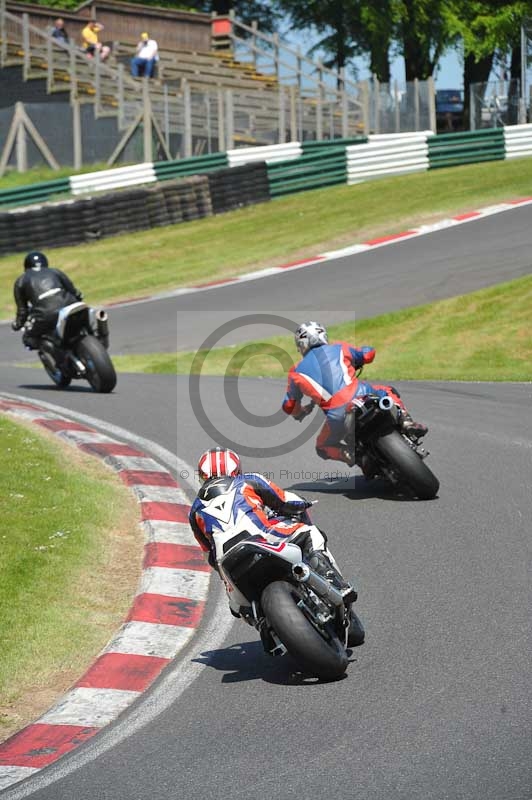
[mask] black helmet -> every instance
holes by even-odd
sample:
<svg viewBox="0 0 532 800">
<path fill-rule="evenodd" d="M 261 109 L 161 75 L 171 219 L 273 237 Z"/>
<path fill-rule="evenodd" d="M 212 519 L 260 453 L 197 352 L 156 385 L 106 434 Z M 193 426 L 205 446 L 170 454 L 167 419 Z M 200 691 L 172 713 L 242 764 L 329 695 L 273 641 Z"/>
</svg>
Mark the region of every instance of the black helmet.
<svg viewBox="0 0 532 800">
<path fill-rule="evenodd" d="M 26 270 L 32 268 L 48 268 L 48 262 L 47 258 L 43 253 L 36 251 L 32 251 L 26 255 L 24 262 L 24 269 Z"/>
</svg>

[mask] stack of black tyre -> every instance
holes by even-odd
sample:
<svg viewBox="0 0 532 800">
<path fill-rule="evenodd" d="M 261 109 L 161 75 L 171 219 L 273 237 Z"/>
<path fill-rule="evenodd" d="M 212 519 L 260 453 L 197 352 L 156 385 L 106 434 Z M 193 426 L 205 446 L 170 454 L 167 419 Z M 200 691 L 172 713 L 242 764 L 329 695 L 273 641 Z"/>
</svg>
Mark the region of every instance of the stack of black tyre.
<svg viewBox="0 0 532 800">
<path fill-rule="evenodd" d="M 0 212 L 0 254 L 75 245 L 129 232 L 176 224 L 231 210 L 270 199 L 267 170 L 264 161 L 236 167 L 222 169 L 207 174 L 158 182 L 152 185 L 128 188 L 4 212 Z"/>
<path fill-rule="evenodd" d="M 254 204 L 268 201 L 270 197 L 267 169 L 265 162 L 256 162 L 214 171 L 208 174 L 213 213 L 217 214 Z"/>
</svg>

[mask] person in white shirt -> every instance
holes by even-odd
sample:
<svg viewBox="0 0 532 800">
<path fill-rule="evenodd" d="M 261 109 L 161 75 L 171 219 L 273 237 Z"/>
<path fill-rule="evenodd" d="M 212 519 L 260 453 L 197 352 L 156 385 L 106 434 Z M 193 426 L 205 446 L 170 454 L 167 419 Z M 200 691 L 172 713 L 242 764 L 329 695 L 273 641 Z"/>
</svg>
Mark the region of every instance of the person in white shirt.
<svg viewBox="0 0 532 800">
<path fill-rule="evenodd" d="M 144 76 L 149 78 L 153 77 L 155 65 L 158 59 L 158 44 L 154 39 L 150 39 L 147 32 L 142 32 L 140 40 L 136 48 L 136 54 L 133 58 L 131 64 L 131 72 L 133 77 L 140 77 Z"/>
</svg>

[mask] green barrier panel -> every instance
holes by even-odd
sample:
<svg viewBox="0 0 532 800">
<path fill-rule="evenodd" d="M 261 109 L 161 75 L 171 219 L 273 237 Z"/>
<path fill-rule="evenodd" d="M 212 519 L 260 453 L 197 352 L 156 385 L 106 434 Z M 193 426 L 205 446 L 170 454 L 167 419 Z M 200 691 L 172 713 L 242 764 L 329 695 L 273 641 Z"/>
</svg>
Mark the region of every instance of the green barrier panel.
<svg viewBox="0 0 532 800">
<path fill-rule="evenodd" d="M 270 195 L 273 197 L 300 191 L 308 190 L 341 183 L 345 184 L 347 181 L 347 169 L 344 159 L 343 163 L 337 164 L 331 164 L 326 168 L 314 169 L 303 172 L 293 173 L 287 176 L 279 175 L 270 180 Z"/>
<path fill-rule="evenodd" d="M 70 179 L 64 178 L 30 185 L 7 190 L 0 191 L 0 206 L 5 205 L 26 205 L 41 201 L 45 201 L 54 195 L 64 193 L 70 193 Z"/>
<path fill-rule="evenodd" d="M 504 128 L 488 128 L 475 131 L 468 131 L 439 134 L 427 138 L 429 149 L 437 147 L 439 145 L 447 145 L 456 142 L 478 142 L 484 139 L 492 139 L 497 140 L 504 137 Z"/>
<path fill-rule="evenodd" d="M 428 138 L 429 169 L 449 167 L 494 160 L 503 160 L 505 156 L 504 130 L 500 129 L 486 129 L 478 131 L 443 134 Z"/>
<path fill-rule="evenodd" d="M 296 182 L 286 183 L 275 186 L 270 186 L 270 194 L 272 198 L 299 192 L 328 187 L 347 183 L 347 175 L 345 171 L 342 171 L 337 174 L 333 174 L 319 177 L 314 177 Z"/>
<path fill-rule="evenodd" d="M 312 142 L 308 151 L 297 159 L 273 163 L 268 165 L 268 176 L 270 187 L 270 193 L 272 197 L 334 185 L 347 183 L 347 166 L 345 144 L 334 147 L 322 142 Z"/>
<path fill-rule="evenodd" d="M 164 180 L 182 176 L 194 175 L 217 169 L 223 168 L 228 166 L 228 159 L 226 153 L 217 153 L 204 156 L 197 156 L 179 160 L 158 162 L 154 162 L 154 169 L 157 180 Z"/>
<path fill-rule="evenodd" d="M 505 150 L 504 141 L 493 141 L 491 140 L 480 143 L 471 144 L 469 143 L 457 144 L 451 147 L 440 148 L 429 150 L 429 156 L 431 159 L 456 154 L 466 154 L 481 153 L 491 151 Z"/>
<path fill-rule="evenodd" d="M 449 156 L 436 161 L 429 165 L 429 170 L 448 167 L 452 167 L 476 163 L 488 162 L 500 160 L 505 160 L 505 151 L 497 152 L 485 154 L 477 154 L 468 156 L 454 157 Z"/>
<path fill-rule="evenodd" d="M 331 167 L 338 166 L 342 166 L 346 169 L 346 162 L 345 151 L 340 154 L 337 154 L 333 157 L 329 156 L 328 158 L 312 156 L 303 156 L 296 160 L 284 162 L 279 162 L 268 165 L 268 175 L 271 182 L 282 180 L 293 175 L 308 174 L 306 173 L 328 171 Z"/>
</svg>

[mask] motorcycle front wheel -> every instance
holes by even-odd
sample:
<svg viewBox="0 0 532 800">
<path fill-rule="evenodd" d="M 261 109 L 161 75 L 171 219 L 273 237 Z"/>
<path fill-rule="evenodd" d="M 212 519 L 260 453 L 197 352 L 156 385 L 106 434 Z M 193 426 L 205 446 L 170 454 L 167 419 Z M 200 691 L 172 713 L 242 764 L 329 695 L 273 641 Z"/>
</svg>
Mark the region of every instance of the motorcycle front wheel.
<svg viewBox="0 0 532 800">
<path fill-rule="evenodd" d="M 401 483 L 417 497 L 422 500 L 433 499 L 437 494 L 440 482 L 415 451 L 411 448 L 398 431 L 394 431 L 378 439 L 375 446 L 397 475 Z"/>
<path fill-rule="evenodd" d="M 106 350 L 99 340 L 92 336 L 87 336 L 78 342 L 75 352 L 77 356 L 85 366 L 87 374 L 86 376 L 89 383 L 94 390 L 99 393 L 110 393 L 116 386 L 117 378 L 115 370 L 111 360 Z"/>
<path fill-rule="evenodd" d="M 64 374 L 61 370 L 57 368 L 53 362 L 52 357 L 47 353 L 43 353 L 39 351 L 38 355 L 45 370 L 51 379 L 58 388 L 65 388 L 69 386 L 71 382 L 71 377 Z"/>
<path fill-rule="evenodd" d="M 327 639 L 315 628 L 297 604 L 300 598 L 293 586 L 285 581 L 277 581 L 268 585 L 262 593 L 261 604 L 266 619 L 290 654 L 305 672 L 325 681 L 336 680 L 344 674 L 348 664 L 348 658 L 344 647 L 336 635 L 332 633 Z"/>
</svg>

